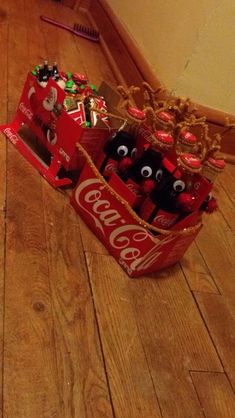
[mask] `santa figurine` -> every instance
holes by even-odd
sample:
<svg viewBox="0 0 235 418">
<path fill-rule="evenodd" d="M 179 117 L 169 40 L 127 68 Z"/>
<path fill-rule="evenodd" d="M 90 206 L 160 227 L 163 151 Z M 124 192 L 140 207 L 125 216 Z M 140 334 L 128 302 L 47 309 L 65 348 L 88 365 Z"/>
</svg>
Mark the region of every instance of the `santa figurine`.
<svg viewBox="0 0 235 418">
<path fill-rule="evenodd" d="M 57 141 L 56 126 L 56 122 L 60 114 L 62 106 L 57 103 L 57 89 L 54 87 L 50 87 L 47 94 L 43 100 L 39 100 L 36 93 L 35 87 L 30 87 L 28 94 L 29 103 L 34 115 L 33 121 L 36 125 L 40 127 L 46 138 L 48 142 L 50 142 L 53 146 Z"/>
</svg>

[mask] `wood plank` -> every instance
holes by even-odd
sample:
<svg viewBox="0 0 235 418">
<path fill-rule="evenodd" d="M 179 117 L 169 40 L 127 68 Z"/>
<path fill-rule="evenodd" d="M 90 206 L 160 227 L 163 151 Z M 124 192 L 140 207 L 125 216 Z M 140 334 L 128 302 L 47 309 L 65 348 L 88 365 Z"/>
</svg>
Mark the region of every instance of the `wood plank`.
<svg viewBox="0 0 235 418">
<path fill-rule="evenodd" d="M 191 375 L 199 397 L 200 402 L 202 405 L 204 413 L 207 418 L 234 418 L 235 402 L 235 398 L 234 393 L 228 380 L 226 375 L 221 373 L 204 373 L 192 372 Z"/>
<path fill-rule="evenodd" d="M 226 298 L 220 295 L 214 295 L 198 293 L 195 293 L 196 299 L 203 316 L 215 345 L 219 354 L 225 370 L 235 390 L 235 320 L 234 309 L 232 309 L 230 304 Z"/>
<path fill-rule="evenodd" d="M 110 69 L 107 64 L 98 44 L 94 44 L 78 37 L 73 36 L 67 32 L 42 22 L 41 27 L 44 33 L 47 55 L 52 61 L 56 60 L 63 69 L 73 71 L 81 72 L 88 76 L 89 81 L 99 86 L 103 80 L 104 80 L 114 86 L 115 84 L 115 80 Z M 45 3 L 42 6 L 42 13 L 48 15 L 69 25 L 73 25 L 75 21 L 79 20 L 83 25 L 90 26 L 86 18 L 83 14 L 79 14 L 79 16 L 74 12 L 57 4 L 53 4 L 53 8 Z M 81 219 L 79 219 L 79 222 L 84 250 L 90 251 L 101 254 L 107 254 L 105 247 L 96 239 Z M 58 56 L 55 55 L 58 50 Z"/>
<path fill-rule="evenodd" d="M 5 218 L 6 186 L 6 142 L 5 138 L 1 133 L 0 138 L 0 176 L 1 180 L 0 185 L 0 355 L 1 359 L 0 366 L 0 392 L 2 395 L 3 389 L 3 371 L 4 353 L 3 349 L 4 345 L 4 299 L 5 283 Z M 0 118 L 0 124 L 6 123 L 7 115 L 7 54 L 0 54 L 0 64 L 2 71 L 0 82 L 1 99 Z M 2 23 L 0 26 L 0 43 L 3 45 L 7 45 L 8 32 L 6 23 L 5 25 L 6 15 L 4 9 L 1 9 Z M 0 417 L 3 417 L 3 406 L 2 404 L 3 400 L 1 395 L 0 402 Z"/>
<path fill-rule="evenodd" d="M 4 353 L 4 415 L 9 417 L 29 418 L 36 417 L 39 410 L 41 416 L 58 416 L 64 418 L 63 405 L 58 384 L 58 364 L 56 364 L 50 289 L 48 279 L 48 265 L 43 214 L 41 210 L 42 195 L 41 178 L 9 143 L 8 149 L 7 200 L 6 280 L 5 289 L 5 330 Z M 14 115 L 17 103 L 29 68 L 28 64 L 27 31 L 24 25 L 24 1 L 16 2 L 7 2 L 9 25 L 8 58 L 9 66 L 8 77 L 8 118 Z M 34 33 L 31 25 L 28 30 Z"/>
<path fill-rule="evenodd" d="M 179 356 L 180 360 L 187 370 L 202 370 L 221 371 L 221 365 L 206 328 L 198 311 L 197 307 L 180 268 L 176 265 L 163 271 L 154 273 L 150 276 L 143 277 L 139 286 L 134 283 L 131 285 L 132 295 L 136 309 L 136 316 L 141 311 L 141 322 L 144 331 L 150 318 L 155 318 L 155 323 L 159 324 L 153 331 L 153 344 L 160 338 L 166 337 L 165 333 L 168 334 L 165 344 L 171 345 L 175 353 Z M 164 328 L 165 332 L 161 329 Z"/>
<path fill-rule="evenodd" d="M 112 394 L 120 391 L 118 379 L 122 379 L 122 383 L 128 379 L 124 373 L 130 374 L 129 363 L 125 364 L 129 359 L 124 356 L 128 346 L 135 337 L 135 327 L 137 326 L 162 412 L 163 416 L 175 417 L 190 416 L 197 417 L 202 416 L 195 392 L 188 375 L 188 370 L 203 370 L 222 371 L 221 364 L 183 276 L 179 267 L 155 274 L 151 277 L 139 279 L 129 279 L 111 257 L 94 255 L 87 253 L 88 265 L 93 288 L 95 302 L 97 306 L 100 328 Z M 132 356 L 136 357 L 136 343 L 132 350 Z"/>
<path fill-rule="evenodd" d="M 110 256 L 87 253 L 87 261 L 97 313 L 102 343 L 104 351 L 106 365 L 116 418 L 133 418 L 152 417 L 156 418 L 161 416 L 155 392 L 144 353 L 144 349 L 139 334 L 135 315 L 128 291 L 128 279 Z"/>
<path fill-rule="evenodd" d="M 212 275 L 221 294 L 225 295 L 235 309 L 235 303 L 234 299 L 235 291 L 234 273 L 235 265 L 235 237 L 229 226 L 225 220 L 222 213 L 218 211 L 209 216 L 198 236 L 196 239 L 197 244 Z"/>
<path fill-rule="evenodd" d="M 235 186 L 234 182 L 235 170 L 235 166 L 233 165 L 227 164 L 224 171 L 219 177 L 219 184 L 222 184 L 229 197 L 234 205 L 235 205 Z"/>
<path fill-rule="evenodd" d="M 203 414 L 191 381 L 189 375 L 189 370 L 205 370 L 222 371 L 222 367 L 207 331 L 198 311 L 191 294 L 177 265 L 160 273 L 156 273 L 149 277 L 137 281 L 133 280 L 130 282 L 131 292 L 135 308 L 135 313 L 141 338 L 143 342 L 149 366 L 162 411 L 163 416 L 170 417 L 202 417 Z"/>
<path fill-rule="evenodd" d="M 234 184 L 235 168 L 233 165 L 227 164 L 223 173 L 219 177 L 218 181 L 216 183 L 216 195 L 218 199 L 219 208 L 233 233 L 235 232 L 235 186 Z"/>
<path fill-rule="evenodd" d="M 78 220 L 80 228 L 83 245 L 83 250 L 86 252 L 90 252 L 102 255 L 108 255 L 108 252 L 104 246 L 94 234 L 87 226 L 81 218 L 79 216 L 79 220 Z"/>
<path fill-rule="evenodd" d="M 192 291 L 196 291 L 214 293 L 220 293 L 207 266 L 195 242 L 193 242 L 187 251 L 180 263 L 181 266 L 190 288 Z"/>
<path fill-rule="evenodd" d="M 40 203 L 42 199 L 40 181 L 31 167 L 16 153 L 9 152 L 8 176 L 7 185 L 8 192 L 7 199 L 6 281 L 5 288 L 5 329 L 4 352 L 4 413 L 9 417 L 30 418 L 37 415 L 39 410 L 43 416 L 57 414 L 63 417 L 62 404 L 59 397 L 58 376 L 58 366 L 56 362 L 53 330 L 54 326 L 51 309 L 51 298 L 48 280 L 47 252 L 45 241 L 44 221 Z"/>
<path fill-rule="evenodd" d="M 52 190 L 50 186 L 45 183 L 44 190 L 44 200 L 47 239 L 49 250 L 49 263 L 51 294 L 53 306 L 55 335 L 56 355 L 57 362 L 60 366 L 58 378 L 61 395 L 63 399 L 66 417 L 113 417 L 110 397 L 105 372 L 94 309 L 87 273 L 80 234 L 77 214 L 68 204 L 67 198 L 56 191 Z"/>
<path fill-rule="evenodd" d="M 46 234 L 46 240 L 48 244 L 49 270 L 50 285 L 54 323 L 56 363 L 60 365 L 58 372 L 58 382 L 60 389 L 60 395 L 63 400 L 65 416 L 84 417 L 88 416 L 103 417 L 113 417 L 112 408 L 105 373 L 95 315 L 80 235 L 78 218 L 75 212 L 68 203 L 68 196 L 52 189 L 50 185 L 43 181 L 43 200 Z M 46 55 L 46 48 L 49 52 L 49 60 L 58 59 L 50 54 L 49 47 L 53 42 L 61 42 L 52 30 L 50 36 L 50 43 L 47 36 L 42 35 L 32 41 L 29 39 L 30 58 L 38 57 L 40 53 Z M 73 50 L 70 37 L 68 39 L 64 38 L 60 56 L 61 65 L 65 65 L 68 61 L 73 59 Z M 41 11 L 38 2 L 31 5 L 30 12 L 25 15 L 29 25 L 33 12 L 35 23 Z"/>
</svg>

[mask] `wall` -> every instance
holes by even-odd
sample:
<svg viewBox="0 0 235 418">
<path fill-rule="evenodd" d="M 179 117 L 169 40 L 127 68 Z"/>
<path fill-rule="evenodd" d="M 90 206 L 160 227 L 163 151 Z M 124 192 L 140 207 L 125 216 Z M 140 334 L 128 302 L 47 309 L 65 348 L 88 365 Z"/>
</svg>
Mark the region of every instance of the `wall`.
<svg viewBox="0 0 235 418">
<path fill-rule="evenodd" d="M 235 113 L 235 89 L 234 85 L 235 63 L 235 26 L 234 22 L 235 10 L 235 4 L 234 0 L 136 0 L 134 2 L 125 0 L 108 0 L 108 3 L 130 34 L 149 63 L 156 75 L 167 88 L 177 94 L 191 97 L 195 102 L 230 113 Z"/>
</svg>

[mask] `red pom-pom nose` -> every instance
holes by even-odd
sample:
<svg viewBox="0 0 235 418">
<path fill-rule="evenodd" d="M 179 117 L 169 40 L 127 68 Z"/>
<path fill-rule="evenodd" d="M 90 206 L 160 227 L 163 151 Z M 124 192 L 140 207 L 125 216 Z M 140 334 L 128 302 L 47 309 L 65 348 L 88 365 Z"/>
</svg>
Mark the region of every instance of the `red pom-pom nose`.
<svg viewBox="0 0 235 418">
<path fill-rule="evenodd" d="M 121 161 L 120 161 L 118 165 L 118 169 L 120 172 L 124 172 L 128 170 L 128 169 L 133 163 L 132 159 L 128 157 L 123 158 Z"/>
<path fill-rule="evenodd" d="M 213 213 L 217 208 L 218 210 L 218 205 L 216 200 L 213 196 L 208 202 L 206 208 L 206 212 L 209 213 Z"/>
<path fill-rule="evenodd" d="M 192 208 L 195 200 L 194 196 L 189 193 L 185 192 L 184 192 L 180 194 L 177 199 L 177 202 L 181 209 L 188 212 L 192 211 Z"/>
</svg>

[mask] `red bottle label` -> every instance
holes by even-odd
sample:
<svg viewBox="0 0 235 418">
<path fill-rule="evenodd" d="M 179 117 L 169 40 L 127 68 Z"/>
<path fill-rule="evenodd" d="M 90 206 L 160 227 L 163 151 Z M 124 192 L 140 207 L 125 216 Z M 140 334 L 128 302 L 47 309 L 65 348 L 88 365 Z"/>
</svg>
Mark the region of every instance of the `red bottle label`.
<svg viewBox="0 0 235 418">
<path fill-rule="evenodd" d="M 106 177 L 110 177 L 110 176 L 113 172 L 117 172 L 118 164 L 118 162 L 112 159 L 109 159 L 107 162 L 107 163 L 104 169 L 102 174 Z"/>
<path fill-rule="evenodd" d="M 127 186 L 130 191 L 138 196 L 140 196 L 141 195 L 140 190 L 140 186 L 132 180 L 130 179 L 128 179 L 126 183 Z"/>
<path fill-rule="evenodd" d="M 164 210 L 160 209 L 159 209 L 152 223 L 152 225 L 153 225 L 159 228 L 166 229 L 170 229 L 176 222 L 179 216 L 179 213 L 173 213 L 165 212 Z"/>
<path fill-rule="evenodd" d="M 98 170 L 100 170 L 101 166 L 103 162 L 106 157 L 105 153 L 103 151 L 99 152 L 99 153 L 95 161 L 95 164 Z"/>
</svg>

